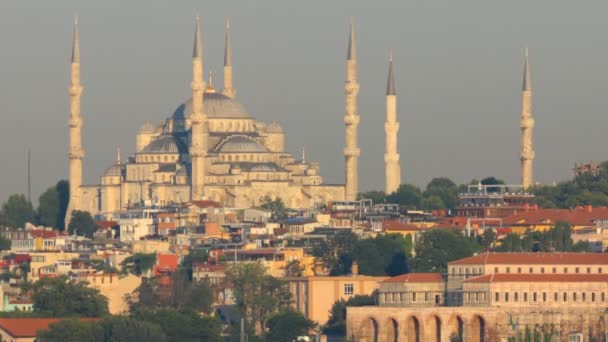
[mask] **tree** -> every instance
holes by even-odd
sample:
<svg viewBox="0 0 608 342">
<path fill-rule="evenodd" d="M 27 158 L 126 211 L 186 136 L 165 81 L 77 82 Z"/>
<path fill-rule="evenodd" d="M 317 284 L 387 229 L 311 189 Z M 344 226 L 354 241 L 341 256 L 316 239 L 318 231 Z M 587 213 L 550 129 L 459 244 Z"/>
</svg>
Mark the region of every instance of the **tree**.
<svg viewBox="0 0 608 342">
<path fill-rule="evenodd" d="M 166 335 L 169 341 L 178 341 L 189 342 L 202 341 L 217 342 L 221 341 L 221 322 L 216 318 L 212 317 L 200 316 L 192 311 L 180 311 L 170 308 L 163 308 L 155 310 L 145 310 L 136 312 L 133 317 L 139 320 L 147 322 L 160 326 L 163 331 Z"/>
<path fill-rule="evenodd" d="M 300 313 L 290 309 L 272 315 L 268 320 L 267 325 L 269 331 L 266 337 L 267 341 L 295 341 L 300 336 L 307 335 L 309 330 L 315 327 L 316 323 L 308 319 Z"/>
<path fill-rule="evenodd" d="M 59 196 L 55 186 L 49 188 L 43 193 L 39 196 L 39 203 L 37 211 L 37 223 L 49 227 L 56 227 L 58 219 L 59 209 Z"/>
<path fill-rule="evenodd" d="M 447 263 L 451 261 L 471 256 L 475 252 L 480 249 L 476 242 L 452 230 L 442 229 L 434 229 L 423 232 L 418 239 L 415 247 L 416 255 L 414 259 L 414 269 L 418 272 L 445 272 L 447 269 Z"/>
<path fill-rule="evenodd" d="M 61 230 L 65 230 L 65 218 L 67 210 L 69 199 L 69 182 L 66 180 L 59 180 L 55 187 L 57 191 L 58 197 L 58 211 L 56 227 Z"/>
<path fill-rule="evenodd" d="M 156 261 L 156 253 L 135 253 L 132 257 L 128 257 L 121 263 L 123 267 L 127 269 L 129 272 L 139 276 L 143 274 L 152 269 Z"/>
<path fill-rule="evenodd" d="M 0 236 L 0 251 L 9 250 L 11 249 L 11 240 L 7 239 L 2 236 Z"/>
<path fill-rule="evenodd" d="M 181 264 L 181 268 L 186 271 L 191 280 L 193 276 L 193 264 L 203 263 L 207 262 L 208 258 L 208 249 L 196 249 L 192 248 L 189 253 L 189 254 L 184 257 Z"/>
<path fill-rule="evenodd" d="M 417 187 L 413 185 L 409 184 L 401 184 L 395 192 L 390 194 L 386 197 L 386 201 L 390 203 L 395 203 L 400 205 L 409 209 L 415 209 L 420 207 L 420 203 L 422 195 L 421 190 Z"/>
<path fill-rule="evenodd" d="M 266 322 L 270 315 L 284 308 L 288 307 L 291 301 L 291 295 L 285 283 L 267 274 L 266 269 L 260 262 L 253 262 L 251 263 L 242 263 L 233 265 L 226 271 L 228 281 L 232 284 L 234 291 L 235 302 L 240 311 L 246 319 L 256 331 L 264 331 Z"/>
<path fill-rule="evenodd" d="M 360 200 L 365 199 L 369 199 L 373 201 L 373 203 L 382 203 L 386 201 L 387 194 L 386 193 L 382 191 L 373 190 L 371 191 L 360 193 L 358 195 L 358 199 Z"/>
<path fill-rule="evenodd" d="M 312 255 L 315 256 L 315 260 L 327 268 L 332 276 L 337 275 L 350 274 L 353 260 L 353 251 L 358 238 L 356 234 L 349 230 L 340 230 L 339 232 L 313 247 Z"/>
<path fill-rule="evenodd" d="M 354 255 L 359 265 L 359 274 L 372 275 L 378 276 L 385 275 L 393 276 L 409 272 L 405 238 L 399 234 L 387 234 L 385 235 L 379 235 L 374 238 L 359 240 L 356 244 L 354 250 Z"/>
<path fill-rule="evenodd" d="M 71 219 L 68 228 L 68 233 L 89 237 L 87 238 L 92 238 L 98 227 L 96 223 L 93 219 L 90 213 L 86 211 L 75 210 L 72 213 Z"/>
<path fill-rule="evenodd" d="M 285 265 L 284 272 L 284 276 L 287 277 L 301 277 L 303 274 L 304 268 L 301 264 L 299 260 L 291 260 Z"/>
<path fill-rule="evenodd" d="M 271 220 L 276 221 L 282 221 L 288 217 L 288 210 L 281 198 L 273 199 L 267 195 L 260 199 L 261 203 L 259 207 L 260 209 L 267 210 L 271 213 Z"/>
<path fill-rule="evenodd" d="M 486 249 L 491 247 L 494 243 L 496 239 L 497 234 L 496 233 L 492 228 L 488 228 L 484 230 L 484 232 L 479 236 L 478 237 L 478 242 L 481 247 L 481 248 Z"/>
<path fill-rule="evenodd" d="M 502 180 L 496 178 L 492 176 L 490 177 L 483 178 L 480 183 L 483 185 L 503 185 L 506 183 Z M 499 187 L 487 187 L 486 190 L 488 192 L 497 192 L 499 191 Z"/>
<path fill-rule="evenodd" d="M 32 292 L 33 308 L 34 312 L 47 314 L 52 317 L 71 317 L 75 316 L 84 317 L 100 317 L 108 314 L 108 302 L 107 298 L 100 294 L 98 290 L 88 287 L 81 283 L 76 283 L 69 281 L 67 277 L 62 276 L 55 278 L 45 278 L 41 279 L 32 285 Z"/>
<path fill-rule="evenodd" d="M 335 302 L 330 310 L 330 315 L 328 320 L 322 329 L 324 334 L 346 336 L 346 306 L 356 306 L 377 305 L 377 298 L 376 300 L 377 292 L 372 295 L 356 295 L 348 299 L 348 301 L 341 299 Z"/>
<path fill-rule="evenodd" d="M 428 210 L 439 209 L 454 209 L 458 202 L 458 187 L 451 179 L 444 177 L 437 178 L 434 178 L 429 182 L 423 195 L 424 200 L 422 202 L 423 208 Z"/>
<path fill-rule="evenodd" d="M 23 228 L 27 222 L 34 223 L 35 221 L 35 213 L 31 202 L 27 200 L 23 194 L 12 194 L 2 206 L 2 212 L 1 212 L 4 225 L 14 228 Z"/>
<path fill-rule="evenodd" d="M 92 342 L 103 341 L 103 329 L 97 322 L 91 321 L 82 321 L 74 319 L 67 319 L 51 324 L 47 330 L 38 330 L 36 341 L 43 342 L 65 342 L 88 341 Z"/>
</svg>

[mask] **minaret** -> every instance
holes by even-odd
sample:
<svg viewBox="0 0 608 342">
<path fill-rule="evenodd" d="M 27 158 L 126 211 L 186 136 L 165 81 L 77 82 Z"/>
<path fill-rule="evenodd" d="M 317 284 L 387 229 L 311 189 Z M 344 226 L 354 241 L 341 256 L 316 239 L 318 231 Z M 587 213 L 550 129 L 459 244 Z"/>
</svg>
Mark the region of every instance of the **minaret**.
<svg viewBox="0 0 608 342">
<path fill-rule="evenodd" d="M 522 108 L 520 121 L 521 135 L 521 152 L 520 156 L 521 164 L 521 183 L 524 190 L 529 188 L 533 183 L 533 162 L 535 155 L 533 144 L 533 129 L 535 125 L 535 122 L 532 116 L 532 90 L 530 72 L 530 68 L 528 60 L 528 51 L 526 47 L 525 54 L 525 60 L 523 80 L 522 91 Z"/>
<path fill-rule="evenodd" d="M 192 93 L 191 135 L 190 158 L 191 156 L 191 200 L 200 200 L 204 197 L 205 168 L 205 158 L 207 150 L 207 137 L 208 133 L 207 126 L 207 118 L 203 110 L 203 92 L 205 89 L 205 83 L 203 77 L 203 64 L 202 45 L 199 20 L 198 15 L 196 19 L 195 34 L 192 63 L 192 81 L 191 85 Z"/>
<path fill-rule="evenodd" d="M 73 211 L 82 209 L 81 196 L 82 175 L 84 151 L 82 145 L 81 133 L 83 122 L 81 114 L 81 96 L 83 88 L 80 82 L 80 60 L 79 37 L 77 18 L 74 21 L 72 54 L 71 61 L 70 85 L 68 89 L 70 104 L 70 115 L 68 123 L 69 129 L 69 145 L 68 149 L 69 169 L 69 200 L 65 220 L 65 228 L 67 229 Z"/>
<path fill-rule="evenodd" d="M 384 160 L 385 159 L 386 184 L 385 191 L 387 195 L 397 190 L 401 182 L 400 157 L 397 150 L 397 145 L 399 126 L 397 119 L 397 100 L 395 84 L 393 72 L 393 66 L 392 53 L 389 62 L 388 77 L 386 95 L 386 118 L 385 125 L 386 143 Z"/>
<path fill-rule="evenodd" d="M 233 73 L 231 53 L 230 23 L 228 19 L 226 25 L 225 51 L 224 60 L 224 88 L 222 94 L 231 98 L 235 98 L 236 94 L 236 90 L 233 86 Z"/>
<path fill-rule="evenodd" d="M 358 159 L 360 154 L 360 150 L 358 146 L 358 127 L 360 119 L 357 109 L 357 97 L 359 90 L 359 85 L 357 81 L 357 68 L 354 25 L 351 18 L 350 27 L 350 32 L 347 56 L 347 75 L 345 84 L 346 104 L 346 112 L 344 118 L 345 128 L 345 146 L 344 150 L 345 160 L 345 200 L 350 201 L 356 200 L 358 192 Z"/>
</svg>

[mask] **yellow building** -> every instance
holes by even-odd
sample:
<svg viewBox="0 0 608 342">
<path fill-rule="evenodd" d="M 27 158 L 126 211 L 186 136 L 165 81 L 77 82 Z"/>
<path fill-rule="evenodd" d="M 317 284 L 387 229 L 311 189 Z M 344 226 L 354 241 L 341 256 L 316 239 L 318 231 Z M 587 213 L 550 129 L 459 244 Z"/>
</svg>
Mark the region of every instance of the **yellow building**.
<svg viewBox="0 0 608 342">
<path fill-rule="evenodd" d="M 296 309 L 310 319 L 317 322 L 321 325 L 326 323 L 329 317 L 329 313 L 333 304 L 341 299 L 346 300 L 356 295 L 369 295 L 378 288 L 380 282 L 389 277 L 380 277 L 357 275 L 346 275 L 344 276 L 321 276 L 293 277 L 281 278 L 288 282 L 290 291 L 293 297 L 293 304 Z"/>
<path fill-rule="evenodd" d="M 28 280 L 33 281 L 39 280 L 40 273 L 40 269 L 47 266 L 51 266 L 55 265 L 59 261 L 70 261 L 79 257 L 79 253 L 59 252 L 33 252 L 29 254 L 31 258 L 30 267 L 30 271 L 28 275 Z"/>
</svg>

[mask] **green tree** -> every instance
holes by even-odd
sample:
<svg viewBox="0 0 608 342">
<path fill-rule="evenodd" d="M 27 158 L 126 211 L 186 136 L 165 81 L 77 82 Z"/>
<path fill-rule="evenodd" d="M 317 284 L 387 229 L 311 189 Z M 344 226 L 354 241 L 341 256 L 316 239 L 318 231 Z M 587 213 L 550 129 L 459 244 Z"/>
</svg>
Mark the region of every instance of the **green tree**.
<svg viewBox="0 0 608 342">
<path fill-rule="evenodd" d="M 107 298 L 100 294 L 98 290 L 86 286 L 86 285 L 69 281 L 67 277 L 62 276 L 55 278 L 45 278 L 38 281 L 32 285 L 32 289 L 33 311 L 37 313 L 43 313 L 53 317 L 101 317 L 108 314 L 108 302 Z"/>
<path fill-rule="evenodd" d="M 273 199 L 267 195 L 260 199 L 261 204 L 260 204 L 259 208 L 265 210 L 269 211 L 271 214 L 271 220 L 276 221 L 282 221 L 288 217 L 288 209 L 281 198 Z"/>
<path fill-rule="evenodd" d="M 268 319 L 267 326 L 269 330 L 266 337 L 267 341 L 295 341 L 300 336 L 308 335 L 308 331 L 312 329 L 316 326 L 316 323 L 308 319 L 300 313 L 290 309 L 282 311 L 273 315 Z"/>
<path fill-rule="evenodd" d="M 475 252 L 479 250 L 479 246 L 476 241 L 470 239 L 452 230 L 442 229 L 434 229 L 423 232 L 417 240 L 415 248 L 416 254 L 414 261 L 414 269 L 418 272 L 445 272 L 447 269 L 447 263 L 451 261 L 471 256 Z"/>
<path fill-rule="evenodd" d="M 166 335 L 158 325 L 148 322 L 137 320 L 129 317 L 119 316 L 112 316 L 103 320 L 102 325 L 104 336 L 103 341 L 118 342 L 131 342 L 135 341 L 158 342 L 164 342 L 168 341 Z"/>
<path fill-rule="evenodd" d="M 98 325 L 98 322 L 90 321 L 82 321 L 74 319 L 67 319 L 51 324 L 47 330 L 42 330 L 38 331 L 36 340 L 40 342 L 76 342 L 85 341 L 92 342 L 103 341 L 103 329 L 101 325 Z"/>
<path fill-rule="evenodd" d="M 0 251 L 9 250 L 11 249 L 11 240 L 5 238 L 1 236 L 0 237 Z"/>
<path fill-rule="evenodd" d="M 56 227 L 61 230 L 65 230 L 65 218 L 67 210 L 69 199 L 69 182 L 66 180 L 59 180 L 55 187 L 57 191 L 59 202 L 57 220 Z"/>
<path fill-rule="evenodd" d="M 374 238 L 364 239 L 357 241 L 354 250 L 354 256 L 359 265 L 359 274 L 372 275 L 378 276 L 385 275 L 393 276 L 409 272 L 406 247 L 406 240 L 401 234 L 387 234 L 385 235 L 379 235 Z"/>
<path fill-rule="evenodd" d="M 1 212 L 4 225 L 14 228 L 23 228 L 26 222 L 35 223 L 35 212 L 31 202 L 27 200 L 23 194 L 12 194 L 2 206 L 2 212 Z"/>
<path fill-rule="evenodd" d="M 189 254 L 184 257 L 181 264 L 181 268 L 186 271 L 191 280 L 193 276 L 193 265 L 199 263 L 201 264 L 207 262 L 208 258 L 208 249 L 196 249 L 192 248 Z"/>
<path fill-rule="evenodd" d="M 260 262 L 253 262 L 251 263 L 242 263 L 233 265 L 226 271 L 228 281 L 232 284 L 234 291 L 235 302 L 240 311 L 254 330 L 264 331 L 266 326 L 266 322 L 270 315 L 284 308 L 288 307 L 291 301 L 291 295 L 285 283 L 267 274 L 266 269 Z"/>
<path fill-rule="evenodd" d="M 75 210 L 72 213 L 71 219 L 68 228 L 68 233 L 84 236 L 92 239 L 94 233 L 97 231 L 98 227 L 96 223 L 90 213 L 86 211 Z"/>
<path fill-rule="evenodd" d="M 421 190 L 417 187 L 413 185 L 409 184 L 401 184 L 395 192 L 390 194 L 386 197 L 386 201 L 390 203 L 395 203 L 401 206 L 409 209 L 413 209 L 420 208 L 422 194 Z"/>
<path fill-rule="evenodd" d="M 160 326 L 163 331 L 166 335 L 169 341 L 191 342 L 200 341 L 218 342 L 221 341 L 221 322 L 216 318 L 212 317 L 200 316 L 192 311 L 185 311 L 181 312 L 171 308 L 163 308 L 155 310 L 145 310 L 136 312 L 133 317 L 139 320 L 147 322 Z"/>
<path fill-rule="evenodd" d="M 458 187 L 451 179 L 444 177 L 437 178 L 433 178 L 428 184 L 423 195 L 424 200 L 422 201 L 424 209 L 430 210 L 437 209 L 454 209 L 458 202 Z"/>
<path fill-rule="evenodd" d="M 333 304 L 330 310 L 330 315 L 328 320 L 322 328 L 323 334 L 345 336 L 346 334 L 346 310 L 347 306 L 358 306 L 377 305 L 377 292 L 372 295 L 356 295 L 348 299 L 348 301 L 341 299 Z"/>
<path fill-rule="evenodd" d="M 141 275 L 151 270 L 156 262 L 156 253 L 137 253 L 130 257 L 125 258 L 121 264 L 121 265 L 131 273 L 137 275 Z"/>
<path fill-rule="evenodd" d="M 359 200 L 366 199 L 370 199 L 372 200 L 374 204 L 381 203 L 385 202 L 386 200 L 387 195 L 386 193 L 382 191 L 373 190 L 371 191 L 360 193 L 358 194 L 358 198 Z"/>
<path fill-rule="evenodd" d="M 304 268 L 301 264 L 299 260 L 291 260 L 285 265 L 284 272 L 284 276 L 287 277 L 301 277 L 303 274 Z"/>
<path fill-rule="evenodd" d="M 514 233 L 508 233 L 503 239 L 501 242 L 500 246 L 497 247 L 496 250 L 502 252 L 519 252 L 523 251 L 521 238 L 518 234 Z"/>
<path fill-rule="evenodd" d="M 340 230 L 339 232 L 318 244 L 313 247 L 312 254 L 315 258 L 316 262 L 328 268 L 331 276 L 348 274 L 350 273 L 353 260 L 353 252 L 358 238 L 356 234 L 349 230 Z"/>
<path fill-rule="evenodd" d="M 58 219 L 59 211 L 59 196 L 57 190 L 55 186 L 49 188 L 43 193 L 39 196 L 39 204 L 37 210 L 37 220 L 39 224 L 49 227 L 56 227 Z"/>
<path fill-rule="evenodd" d="M 491 247 L 494 243 L 496 239 L 497 234 L 496 233 L 492 228 L 488 228 L 484 230 L 484 232 L 479 236 L 478 237 L 478 242 L 481 247 L 481 248 L 486 249 Z"/>
<path fill-rule="evenodd" d="M 479 182 L 483 185 L 504 185 L 505 183 L 504 181 L 495 177 L 491 176 L 492 177 L 487 177 L 483 179 Z M 487 187 L 486 190 L 488 192 L 497 192 L 499 191 L 499 187 Z"/>
</svg>

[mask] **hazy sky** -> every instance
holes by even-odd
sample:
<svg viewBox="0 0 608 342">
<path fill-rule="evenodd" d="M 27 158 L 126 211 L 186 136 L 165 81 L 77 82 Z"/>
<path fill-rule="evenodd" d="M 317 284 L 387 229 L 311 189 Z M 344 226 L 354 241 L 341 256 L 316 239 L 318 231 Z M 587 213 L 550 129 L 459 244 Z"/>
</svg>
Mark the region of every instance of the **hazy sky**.
<svg viewBox="0 0 608 342">
<path fill-rule="evenodd" d="M 535 106 L 535 180 L 546 183 L 569 178 L 574 161 L 606 160 L 608 48 L 606 44 L 608 1 L 486 1 L 420 0 L 370 1 L 184 1 L 149 0 L 129 1 L 39 1 L 0 1 L 0 155 L 2 159 L 0 201 L 13 192 L 26 192 L 26 149 L 32 149 L 32 194 L 35 199 L 44 189 L 67 176 L 67 136 L 69 63 L 73 13 L 79 14 L 84 92 L 82 104 L 86 183 L 97 183 L 104 169 L 114 161 L 118 145 L 126 155 L 134 152 L 136 131 L 147 120 L 158 122 L 171 114 L 190 94 L 193 17 L 200 12 L 204 41 L 205 67 L 216 71 L 216 84 L 221 83 L 225 19 L 231 18 L 235 82 L 239 99 L 258 120 L 282 122 L 287 133 L 287 148 L 295 153 L 305 144 L 308 160 L 319 160 L 326 182 L 343 183 L 345 57 L 349 15 L 356 18 L 360 92 L 360 190 L 384 189 L 383 163 L 386 72 L 389 49 L 393 49 L 398 96 L 399 146 L 404 180 L 422 186 L 435 176 L 448 176 L 460 183 L 493 174 L 510 182 L 519 182 L 519 126 L 523 49 L 529 46 Z"/>
</svg>

